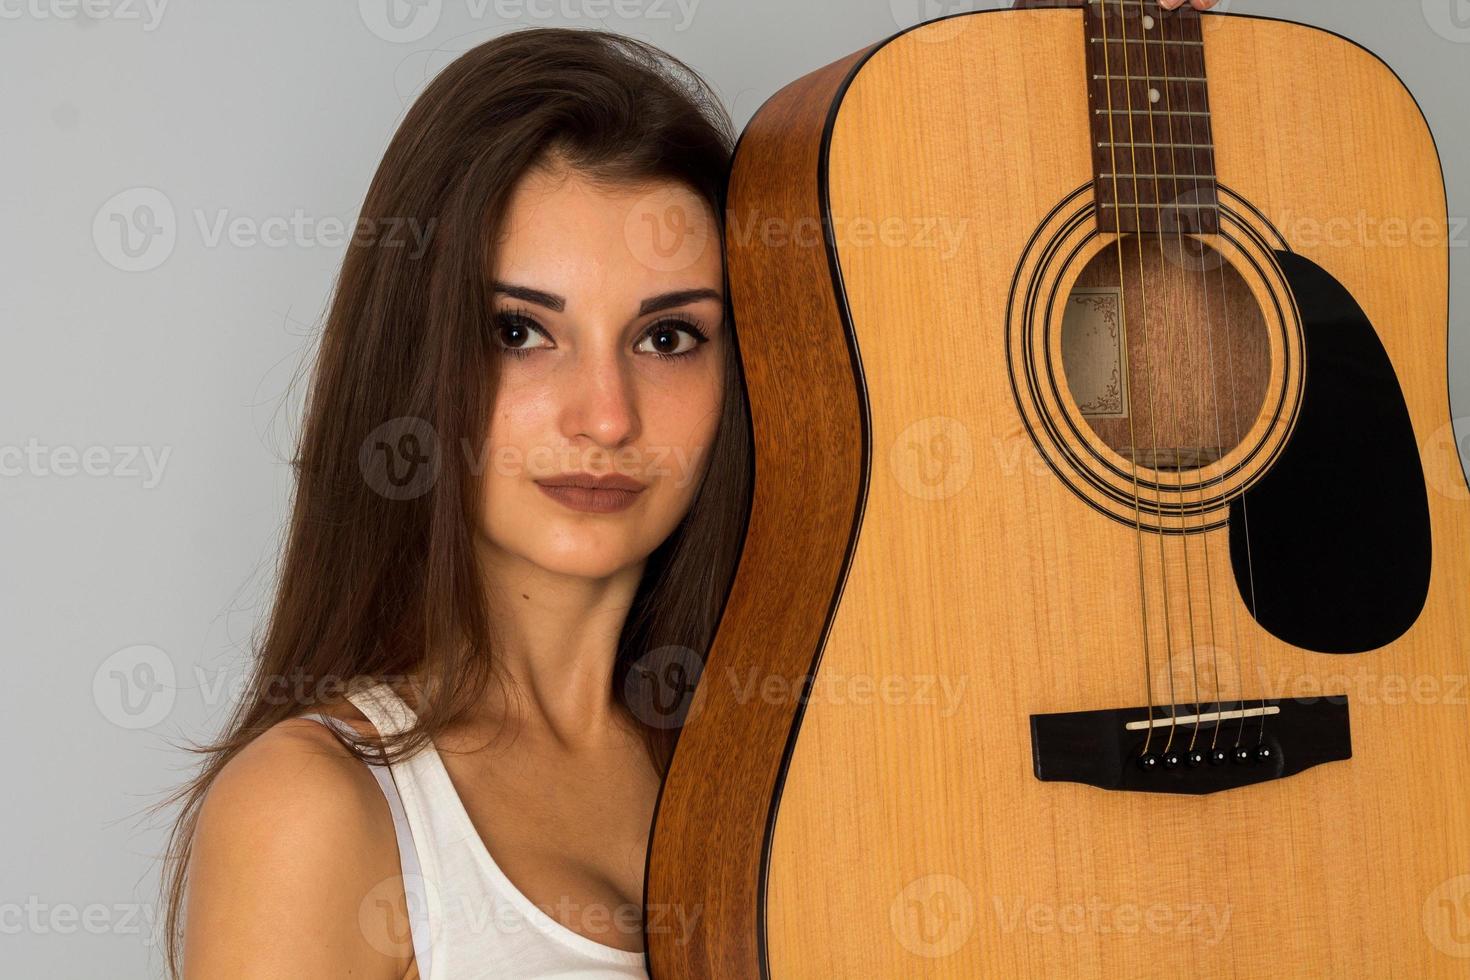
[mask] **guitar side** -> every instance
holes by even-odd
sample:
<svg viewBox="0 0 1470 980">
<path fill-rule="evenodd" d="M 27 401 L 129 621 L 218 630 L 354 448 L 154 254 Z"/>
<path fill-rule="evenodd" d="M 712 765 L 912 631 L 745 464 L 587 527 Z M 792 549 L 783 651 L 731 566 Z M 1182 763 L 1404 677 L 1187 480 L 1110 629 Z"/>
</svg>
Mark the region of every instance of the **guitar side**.
<svg viewBox="0 0 1470 980">
<path fill-rule="evenodd" d="M 1390 363 L 1422 469 L 1432 553 L 1424 593 L 1384 645 L 1338 656 L 1292 645 L 1245 611 L 1226 526 L 1169 543 L 1166 570 L 1176 587 L 1194 570 L 1192 601 L 1236 615 L 1240 640 L 1214 645 L 1273 696 L 1348 693 L 1352 756 L 1276 781 L 1194 797 L 1118 792 L 1035 777 L 1030 716 L 1140 703 L 1134 529 L 1110 519 L 1043 460 L 1007 373 L 1008 323 L 1022 259 L 1044 218 L 1091 179 L 1079 10 L 965 14 L 908 31 L 783 89 L 754 119 L 737 156 L 726 245 L 757 441 L 756 493 L 745 554 L 657 814 L 649 874 L 649 906 L 700 914 L 694 935 L 648 935 L 655 977 L 1002 976 L 1461 976 L 1469 960 L 1470 870 L 1466 700 L 1463 637 L 1470 634 L 1470 494 L 1454 448 L 1446 380 L 1448 276 L 1444 187 L 1431 136 L 1409 94 L 1371 53 L 1324 31 L 1248 16 L 1205 18 L 1219 174 L 1271 273 L 1295 288 L 1282 317 L 1313 318 L 1297 260 L 1323 271 L 1360 309 Z M 1174 622 L 1181 646 L 1196 638 Z"/>
</svg>

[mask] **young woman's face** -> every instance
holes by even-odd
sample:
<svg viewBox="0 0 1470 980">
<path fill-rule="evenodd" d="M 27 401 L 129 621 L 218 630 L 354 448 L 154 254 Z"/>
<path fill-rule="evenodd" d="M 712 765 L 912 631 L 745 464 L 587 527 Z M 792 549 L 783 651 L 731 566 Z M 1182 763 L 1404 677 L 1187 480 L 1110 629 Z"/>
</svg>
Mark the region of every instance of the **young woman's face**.
<svg viewBox="0 0 1470 980">
<path fill-rule="evenodd" d="M 700 195 L 676 182 L 617 187 L 600 186 L 574 170 L 532 171 L 516 186 L 490 272 L 493 291 L 493 342 L 502 370 L 489 430 L 480 533 L 485 544 L 558 573 L 600 578 L 643 560 L 671 533 L 691 505 L 720 418 L 725 337 L 721 249 L 715 217 Z M 548 488 L 577 474 L 622 475 L 643 489 L 613 493 Z"/>
</svg>

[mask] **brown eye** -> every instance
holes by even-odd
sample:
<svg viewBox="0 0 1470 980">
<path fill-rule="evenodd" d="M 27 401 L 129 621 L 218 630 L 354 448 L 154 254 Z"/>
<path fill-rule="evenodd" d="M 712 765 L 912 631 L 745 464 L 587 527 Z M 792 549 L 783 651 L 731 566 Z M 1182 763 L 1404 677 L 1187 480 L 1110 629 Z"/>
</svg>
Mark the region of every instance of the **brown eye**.
<svg viewBox="0 0 1470 980">
<path fill-rule="evenodd" d="M 529 342 L 534 341 L 538 335 L 549 341 L 545 331 L 532 319 L 524 314 L 513 312 L 506 312 L 497 314 L 495 332 L 497 342 L 503 353 L 519 357 L 527 356 L 532 350 L 548 348 L 550 344 L 527 346 Z"/>
<path fill-rule="evenodd" d="M 668 319 L 654 324 L 644 334 L 643 343 L 652 342 L 654 349 L 646 351 L 660 358 L 674 358 L 686 356 L 692 353 L 708 339 L 695 323 L 680 319 Z M 639 350 L 644 349 L 640 342 Z"/>
</svg>

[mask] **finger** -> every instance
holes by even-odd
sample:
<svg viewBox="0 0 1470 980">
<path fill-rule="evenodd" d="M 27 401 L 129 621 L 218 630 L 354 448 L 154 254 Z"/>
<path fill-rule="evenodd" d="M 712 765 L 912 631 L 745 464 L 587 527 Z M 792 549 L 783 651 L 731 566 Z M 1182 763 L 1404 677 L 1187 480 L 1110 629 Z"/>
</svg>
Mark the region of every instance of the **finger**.
<svg viewBox="0 0 1470 980">
<path fill-rule="evenodd" d="M 1200 10 L 1206 10 L 1214 6 L 1218 3 L 1218 0 L 1192 0 L 1193 6 Z"/>
<path fill-rule="evenodd" d="M 1183 0 L 1159 0 L 1161 6 L 1167 10 L 1172 10 L 1177 8 L 1182 4 Z"/>
</svg>

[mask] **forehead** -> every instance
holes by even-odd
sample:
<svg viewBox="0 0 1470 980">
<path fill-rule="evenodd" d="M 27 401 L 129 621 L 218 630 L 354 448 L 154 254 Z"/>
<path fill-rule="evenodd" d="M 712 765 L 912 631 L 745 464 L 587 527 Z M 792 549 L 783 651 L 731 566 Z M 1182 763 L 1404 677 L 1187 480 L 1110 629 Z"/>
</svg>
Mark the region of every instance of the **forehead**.
<svg viewBox="0 0 1470 980">
<path fill-rule="evenodd" d="M 693 285 L 719 289 L 722 277 L 719 230 L 709 204 L 689 187 L 674 180 L 622 185 L 597 182 L 574 169 L 532 170 L 519 181 L 510 198 L 496 246 L 491 278 L 530 286 L 567 296 L 569 310 L 579 299 L 629 300 Z"/>
</svg>

